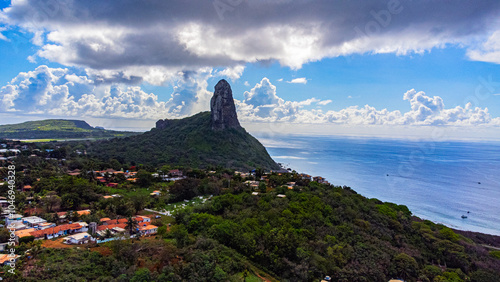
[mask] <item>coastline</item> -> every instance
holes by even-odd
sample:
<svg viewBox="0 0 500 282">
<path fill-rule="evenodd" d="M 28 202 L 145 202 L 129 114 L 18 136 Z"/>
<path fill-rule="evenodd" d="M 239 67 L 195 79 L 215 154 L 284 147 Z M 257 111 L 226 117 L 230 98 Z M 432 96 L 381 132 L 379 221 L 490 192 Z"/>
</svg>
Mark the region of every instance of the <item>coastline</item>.
<svg viewBox="0 0 500 282">
<path fill-rule="evenodd" d="M 416 217 L 465 232 L 476 232 L 493 236 L 500 236 L 500 226 L 494 215 L 500 211 L 494 200 L 500 197 L 498 186 L 500 178 L 493 170 L 500 166 L 496 150 L 498 142 L 486 142 L 482 143 L 461 141 L 426 143 L 428 142 L 357 138 L 292 136 L 288 135 L 271 138 L 259 136 L 272 158 L 288 167 L 300 172 L 322 176 L 335 185 L 348 186 L 365 197 L 378 199 L 382 201 L 406 205 Z M 463 220 L 460 216 L 471 210 L 469 218 Z M 415 156 L 420 156 L 415 162 Z"/>
</svg>

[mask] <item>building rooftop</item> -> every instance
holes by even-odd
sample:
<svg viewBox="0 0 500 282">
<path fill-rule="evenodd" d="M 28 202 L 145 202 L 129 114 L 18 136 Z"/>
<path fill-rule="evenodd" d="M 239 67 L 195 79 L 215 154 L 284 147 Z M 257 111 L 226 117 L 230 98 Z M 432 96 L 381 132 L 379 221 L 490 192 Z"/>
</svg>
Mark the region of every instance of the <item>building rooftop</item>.
<svg viewBox="0 0 500 282">
<path fill-rule="evenodd" d="M 81 232 L 83 233 L 79 233 L 71 235 L 66 237 L 65 240 L 73 239 L 76 240 L 80 240 L 85 238 L 89 238 L 92 236 L 86 232 Z"/>
<path fill-rule="evenodd" d="M 33 228 L 28 228 L 30 229 L 26 229 L 17 231 L 14 232 L 16 236 L 20 238 L 28 236 L 31 236 L 30 232 L 32 232 L 36 230 Z"/>
<path fill-rule="evenodd" d="M 22 221 L 31 224 L 37 224 L 47 222 L 46 220 L 37 216 L 29 216 L 31 217 L 26 217 L 22 218 Z"/>
</svg>

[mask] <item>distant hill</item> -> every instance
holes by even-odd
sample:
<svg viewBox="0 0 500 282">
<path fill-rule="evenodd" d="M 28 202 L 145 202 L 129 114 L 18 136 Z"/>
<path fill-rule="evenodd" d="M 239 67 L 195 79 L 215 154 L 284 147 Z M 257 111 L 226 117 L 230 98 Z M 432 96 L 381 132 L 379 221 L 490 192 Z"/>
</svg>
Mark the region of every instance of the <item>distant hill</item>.
<svg viewBox="0 0 500 282">
<path fill-rule="evenodd" d="M 91 126 L 86 122 L 82 120 L 47 119 L 47 120 L 32 121 L 16 124 L 0 125 L 0 138 L 11 139 L 49 139 L 72 138 L 102 138 L 121 137 L 134 135 L 139 133 L 133 132 L 127 132 L 107 130 L 100 128 L 95 128 Z"/>
<path fill-rule="evenodd" d="M 271 158 L 263 145 L 241 127 L 237 119 L 232 93 L 229 85 L 225 80 L 221 80 L 216 86 L 211 103 L 211 112 L 203 112 L 187 118 L 172 120 L 158 120 L 157 127 L 143 134 L 120 139 L 115 139 L 99 142 L 92 145 L 87 152 L 106 161 L 112 158 L 116 159 L 122 163 L 148 164 L 156 166 L 167 164 L 172 164 L 193 167 L 205 167 L 212 165 L 245 170 L 259 167 L 269 170 L 276 170 L 280 168 Z"/>
</svg>

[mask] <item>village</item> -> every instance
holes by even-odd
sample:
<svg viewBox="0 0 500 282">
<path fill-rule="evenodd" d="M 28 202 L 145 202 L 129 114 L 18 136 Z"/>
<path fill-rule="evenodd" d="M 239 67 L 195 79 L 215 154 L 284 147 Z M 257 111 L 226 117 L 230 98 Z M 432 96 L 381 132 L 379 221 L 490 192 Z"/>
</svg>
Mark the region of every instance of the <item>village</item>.
<svg viewBox="0 0 500 282">
<path fill-rule="evenodd" d="M 55 185 L 51 182 L 46 183 L 43 177 L 26 177 L 31 174 L 37 175 L 27 167 L 17 174 L 23 176 L 18 179 L 23 183 L 17 183 L 16 199 L 22 199 L 23 203 L 16 203 L 16 213 L 9 210 L 10 203 L 6 197 L 0 195 L 1 216 L 3 220 L 2 229 L 11 232 L 12 241 L 17 245 L 38 241 L 42 242 L 42 247 L 85 246 L 94 246 L 115 240 L 122 240 L 148 237 L 157 235 L 159 228 L 168 231 L 174 220 L 175 213 L 186 208 L 204 204 L 212 199 L 213 194 L 219 194 L 232 189 L 247 189 L 254 196 L 276 190 L 276 197 L 285 198 L 286 190 L 298 189 L 297 181 L 289 181 L 290 170 L 284 169 L 266 172 L 261 170 L 254 170 L 246 172 L 225 170 L 219 171 L 211 169 L 194 171 L 186 168 L 160 169 L 148 172 L 135 166 L 118 170 L 109 167 L 98 170 L 86 170 L 79 168 L 64 167 L 67 163 L 67 158 L 83 155 L 85 150 L 74 150 L 70 156 L 59 154 L 60 146 L 41 149 L 17 142 L 2 143 L 2 158 L 0 162 L 5 165 L 18 157 L 29 162 L 43 161 L 50 163 L 60 171 L 55 176 L 59 179 L 63 178 L 67 181 L 82 180 L 98 192 L 95 199 L 104 206 L 136 197 L 149 204 L 144 203 L 134 210 L 134 214 L 126 214 L 122 212 L 106 212 L 110 209 L 87 208 L 83 209 L 67 209 L 70 205 L 64 205 L 65 194 L 46 191 L 46 185 Z M 189 183 L 194 177 L 207 179 L 220 185 L 220 189 L 187 195 L 183 195 L 184 188 L 175 192 L 175 184 Z M 323 177 L 294 173 L 295 179 L 304 183 L 312 181 L 329 184 Z M 13 260 L 5 254 L 0 256 L 0 265 Z M 6 251 L 11 243 L 5 241 L 0 243 L 0 251 Z M 83 203 L 72 207 L 95 207 L 95 202 Z M 0 188 L 7 186 L 7 176 L 0 184 Z M 177 202 L 173 202 L 174 193 L 181 194 Z M 168 198 L 163 205 L 157 203 Z"/>
</svg>

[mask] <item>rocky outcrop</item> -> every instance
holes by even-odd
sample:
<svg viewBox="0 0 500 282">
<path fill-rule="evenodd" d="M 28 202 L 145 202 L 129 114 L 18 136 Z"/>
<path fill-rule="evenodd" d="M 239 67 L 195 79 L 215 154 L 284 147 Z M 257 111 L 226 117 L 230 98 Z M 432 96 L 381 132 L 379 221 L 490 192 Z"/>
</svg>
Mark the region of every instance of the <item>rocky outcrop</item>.
<svg viewBox="0 0 500 282">
<path fill-rule="evenodd" d="M 216 84 L 214 94 L 211 100 L 211 126 L 213 130 L 220 130 L 230 128 L 239 128 L 241 127 L 237 117 L 236 110 L 232 94 L 231 88 L 229 84 L 226 80 L 222 79 Z"/>
<path fill-rule="evenodd" d="M 166 119 L 163 120 L 161 119 L 156 122 L 156 128 L 158 129 L 162 129 L 166 128 L 171 124 L 170 120 Z"/>
</svg>

